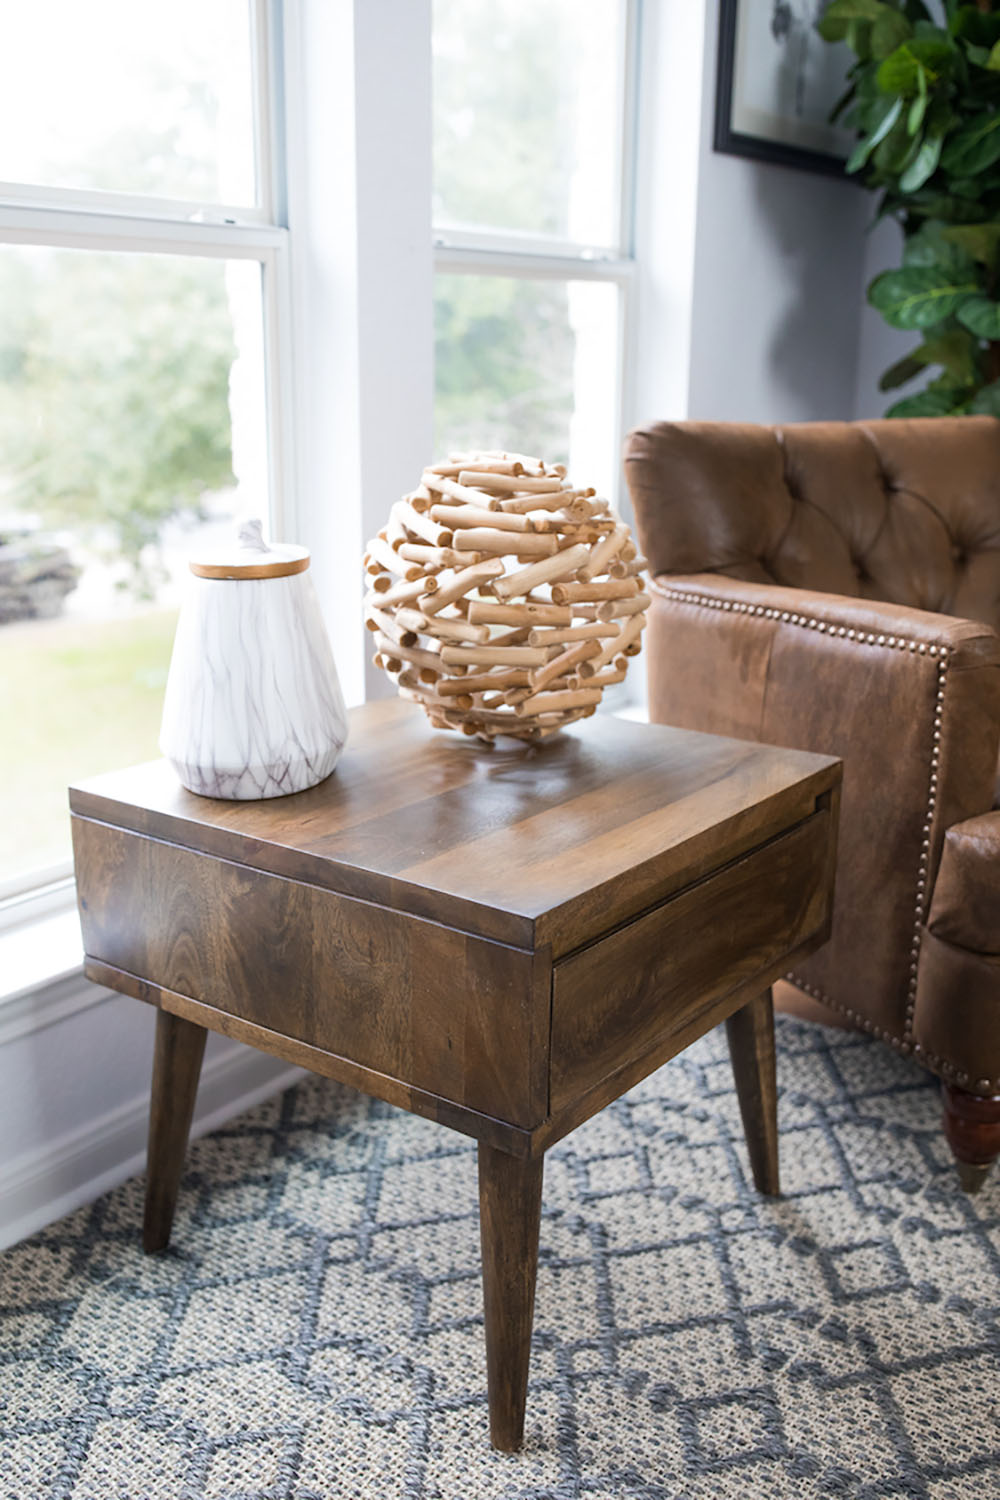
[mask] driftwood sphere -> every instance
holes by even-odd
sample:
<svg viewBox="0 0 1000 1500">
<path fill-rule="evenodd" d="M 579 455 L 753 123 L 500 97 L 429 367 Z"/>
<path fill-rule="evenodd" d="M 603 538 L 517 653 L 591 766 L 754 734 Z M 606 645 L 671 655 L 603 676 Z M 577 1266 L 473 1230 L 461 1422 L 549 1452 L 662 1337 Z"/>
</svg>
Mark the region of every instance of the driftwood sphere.
<svg viewBox="0 0 1000 1500">
<path fill-rule="evenodd" d="M 644 560 L 638 557 L 627 526 L 592 489 L 573 488 L 563 466 L 512 453 L 480 452 L 455 455 L 426 469 L 418 486 L 393 506 L 387 525 L 367 546 L 365 617 L 376 646 L 375 662 L 395 679 L 401 695 L 423 706 L 433 725 L 491 741 L 499 735 L 535 741 L 595 712 L 605 687 L 625 679 L 628 658 L 639 653 L 648 595 L 643 591 Z"/>
</svg>

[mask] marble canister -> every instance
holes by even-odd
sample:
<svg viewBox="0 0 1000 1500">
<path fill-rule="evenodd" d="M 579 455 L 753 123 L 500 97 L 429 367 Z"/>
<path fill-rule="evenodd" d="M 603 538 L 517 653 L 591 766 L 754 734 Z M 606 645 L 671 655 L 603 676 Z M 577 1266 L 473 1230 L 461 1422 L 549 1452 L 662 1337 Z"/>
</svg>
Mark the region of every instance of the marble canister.
<svg viewBox="0 0 1000 1500">
<path fill-rule="evenodd" d="M 309 553 L 302 547 L 266 545 L 257 520 L 240 529 L 238 544 L 226 552 L 191 559 L 194 578 L 180 616 L 167 683 L 160 746 L 186 788 L 203 796 L 235 800 L 264 799 L 302 791 L 331 774 L 347 739 L 347 717 L 334 659 L 308 569 Z"/>
</svg>

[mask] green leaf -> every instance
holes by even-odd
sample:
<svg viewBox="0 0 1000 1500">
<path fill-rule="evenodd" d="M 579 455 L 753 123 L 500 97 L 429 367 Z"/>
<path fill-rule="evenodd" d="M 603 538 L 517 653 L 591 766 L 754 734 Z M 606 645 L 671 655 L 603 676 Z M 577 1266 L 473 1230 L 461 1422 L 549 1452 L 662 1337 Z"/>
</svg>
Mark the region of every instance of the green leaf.
<svg viewBox="0 0 1000 1500">
<path fill-rule="evenodd" d="M 1000 40 L 991 48 L 986 65 L 988 71 L 1000 71 Z"/>
<path fill-rule="evenodd" d="M 913 100 L 907 116 L 907 130 L 910 135 L 916 135 L 922 125 L 927 108 L 928 100 L 928 95 L 924 93 Z"/>
<path fill-rule="evenodd" d="M 957 315 L 960 322 L 980 338 L 990 341 L 1000 340 L 1000 304 L 984 296 L 974 296 L 967 299 L 959 309 Z"/>
<path fill-rule="evenodd" d="M 916 355 L 927 365 L 940 364 L 952 380 L 963 386 L 973 385 L 977 379 L 977 367 L 978 341 L 970 331 L 964 328 L 954 326 L 927 338 Z"/>
<path fill-rule="evenodd" d="M 956 313 L 968 296 L 978 294 L 980 289 L 975 279 L 948 278 L 934 267 L 911 266 L 898 270 L 890 270 L 876 277 L 868 289 L 868 299 L 882 314 L 891 326 L 909 329 L 931 328 Z"/>
<path fill-rule="evenodd" d="M 939 163 L 943 142 L 943 135 L 932 135 L 928 134 L 914 160 L 901 175 L 899 185 L 900 190 L 905 193 L 916 191 L 932 176 Z"/>
<path fill-rule="evenodd" d="M 952 50 L 954 46 L 953 40 L 947 30 L 928 19 L 915 22 L 914 27 L 915 37 L 920 40 L 929 40 L 943 44 Z"/>
<path fill-rule="evenodd" d="M 867 21 L 852 21 L 847 24 L 846 33 L 844 39 L 846 43 L 856 54 L 860 61 L 867 61 L 870 57 L 870 43 L 871 23 Z"/>
<path fill-rule="evenodd" d="M 895 9 L 884 0 L 831 0 L 824 13 L 823 20 L 833 19 L 877 21 L 882 13 Z"/>
<path fill-rule="evenodd" d="M 925 362 L 916 352 L 902 358 L 883 373 L 879 381 L 879 390 L 884 391 L 894 389 L 906 383 L 925 368 Z"/>
<path fill-rule="evenodd" d="M 886 411 L 885 415 L 890 418 L 905 418 L 945 416 L 954 412 L 956 407 L 955 394 L 940 390 L 929 389 L 897 402 Z"/>
<path fill-rule="evenodd" d="M 884 93 L 909 97 L 923 91 L 953 65 L 956 54 L 950 42 L 915 38 L 902 44 L 881 63 L 876 74 L 878 86 Z M 927 75 L 922 84 L 920 77 L 921 70 Z"/>
<path fill-rule="evenodd" d="M 905 238 L 903 252 L 903 262 L 905 267 L 930 267 L 935 269 L 941 281 L 956 276 L 963 279 L 976 277 L 973 258 L 961 244 L 955 242 L 946 233 L 944 225 L 934 220 L 928 220 L 920 229 Z M 977 290 L 982 290 L 977 281 Z"/>
<path fill-rule="evenodd" d="M 986 224 L 951 225 L 941 229 L 941 235 L 944 240 L 957 246 L 975 260 L 987 266 L 992 266 L 995 262 L 1000 244 L 1000 221 Z"/>
<path fill-rule="evenodd" d="M 894 101 L 886 101 L 886 106 L 879 122 L 872 134 L 858 143 L 852 152 L 845 166 L 846 173 L 853 173 L 860 169 L 883 139 L 887 137 L 899 119 L 903 109 L 902 98 Z"/>
<path fill-rule="evenodd" d="M 912 35 L 912 28 L 909 22 L 901 12 L 886 7 L 873 23 L 870 36 L 870 49 L 871 57 L 878 61 L 884 60 Z"/>
<path fill-rule="evenodd" d="M 939 220 L 953 220 L 968 221 L 978 217 L 985 219 L 990 217 L 988 211 L 967 199 L 934 192 L 924 188 L 909 199 L 906 204 L 907 215 L 916 215 Z M 887 207 L 891 210 L 894 204 Z"/>
<path fill-rule="evenodd" d="M 872 163 L 875 171 L 884 175 L 882 180 L 898 178 L 915 158 L 920 148 L 920 139 L 909 136 L 904 119 L 899 119 L 889 134 L 878 146 L 872 156 Z"/>
<path fill-rule="evenodd" d="M 852 81 L 838 99 L 831 110 L 828 118 L 831 123 L 836 122 L 839 117 L 855 97 L 855 87 Z"/>
<path fill-rule="evenodd" d="M 975 5 L 965 5 L 958 8 L 950 17 L 949 30 L 953 36 L 963 38 L 975 44 L 989 49 L 1000 36 L 1000 15 L 981 12 Z"/>
<path fill-rule="evenodd" d="M 980 190 L 980 184 L 974 177 L 954 177 L 949 185 L 951 193 L 959 197 L 967 198 L 973 201 L 978 201 Z"/>
<path fill-rule="evenodd" d="M 848 29 L 853 23 L 862 22 L 873 23 L 878 20 L 881 13 L 893 9 L 879 0 L 834 0 L 826 9 L 816 28 L 820 35 L 827 41 L 836 41 L 845 40 L 848 34 Z"/>
<path fill-rule="evenodd" d="M 967 409 L 970 414 L 1000 416 L 1000 381 L 995 381 L 980 389 L 969 404 Z"/>
<path fill-rule="evenodd" d="M 962 178 L 973 176 L 1000 159 L 1000 113 L 980 114 L 967 125 L 956 131 L 942 153 L 941 164 L 946 170 Z"/>
<path fill-rule="evenodd" d="M 904 384 L 928 366 L 938 364 L 946 371 L 946 384 L 964 388 L 974 385 L 977 377 L 976 356 L 978 342 L 968 329 L 952 326 L 941 333 L 926 338 L 924 342 L 884 372 L 879 383 L 880 390 L 890 390 Z M 936 382 L 932 389 L 945 388 Z"/>
</svg>

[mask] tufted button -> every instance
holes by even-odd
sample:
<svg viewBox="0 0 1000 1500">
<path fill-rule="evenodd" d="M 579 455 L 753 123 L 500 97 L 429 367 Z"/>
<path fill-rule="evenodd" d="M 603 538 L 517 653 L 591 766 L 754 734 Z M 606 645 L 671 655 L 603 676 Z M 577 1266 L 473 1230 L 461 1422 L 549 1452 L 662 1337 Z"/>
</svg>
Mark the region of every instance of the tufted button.
<svg viewBox="0 0 1000 1500">
<path fill-rule="evenodd" d="M 961 567 L 965 565 L 967 561 L 967 555 L 964 549 L 957 543 L 951 547 L 951 557 L 956 566 Z"/>
</svg>

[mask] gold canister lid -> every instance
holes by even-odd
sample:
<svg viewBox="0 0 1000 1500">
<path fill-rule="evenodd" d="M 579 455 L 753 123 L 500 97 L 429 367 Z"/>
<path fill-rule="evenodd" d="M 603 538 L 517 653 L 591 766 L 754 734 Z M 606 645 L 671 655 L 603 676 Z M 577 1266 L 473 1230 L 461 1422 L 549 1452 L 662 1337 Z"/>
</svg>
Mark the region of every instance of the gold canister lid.
<svg viewBox="0 0 1000 1500">
<path fill-rule="evenodd" d="M 189 560 L 191 573 L 203 578 L 233 580 L 278 578 L 304 572 L 309 566 L 310 554 L 307 548 L 291 544 L 271 546 L 264 541 L 262 523 L 258 518 L 241 523 L 234 546 L 202 554 Z"/>
</svg>

